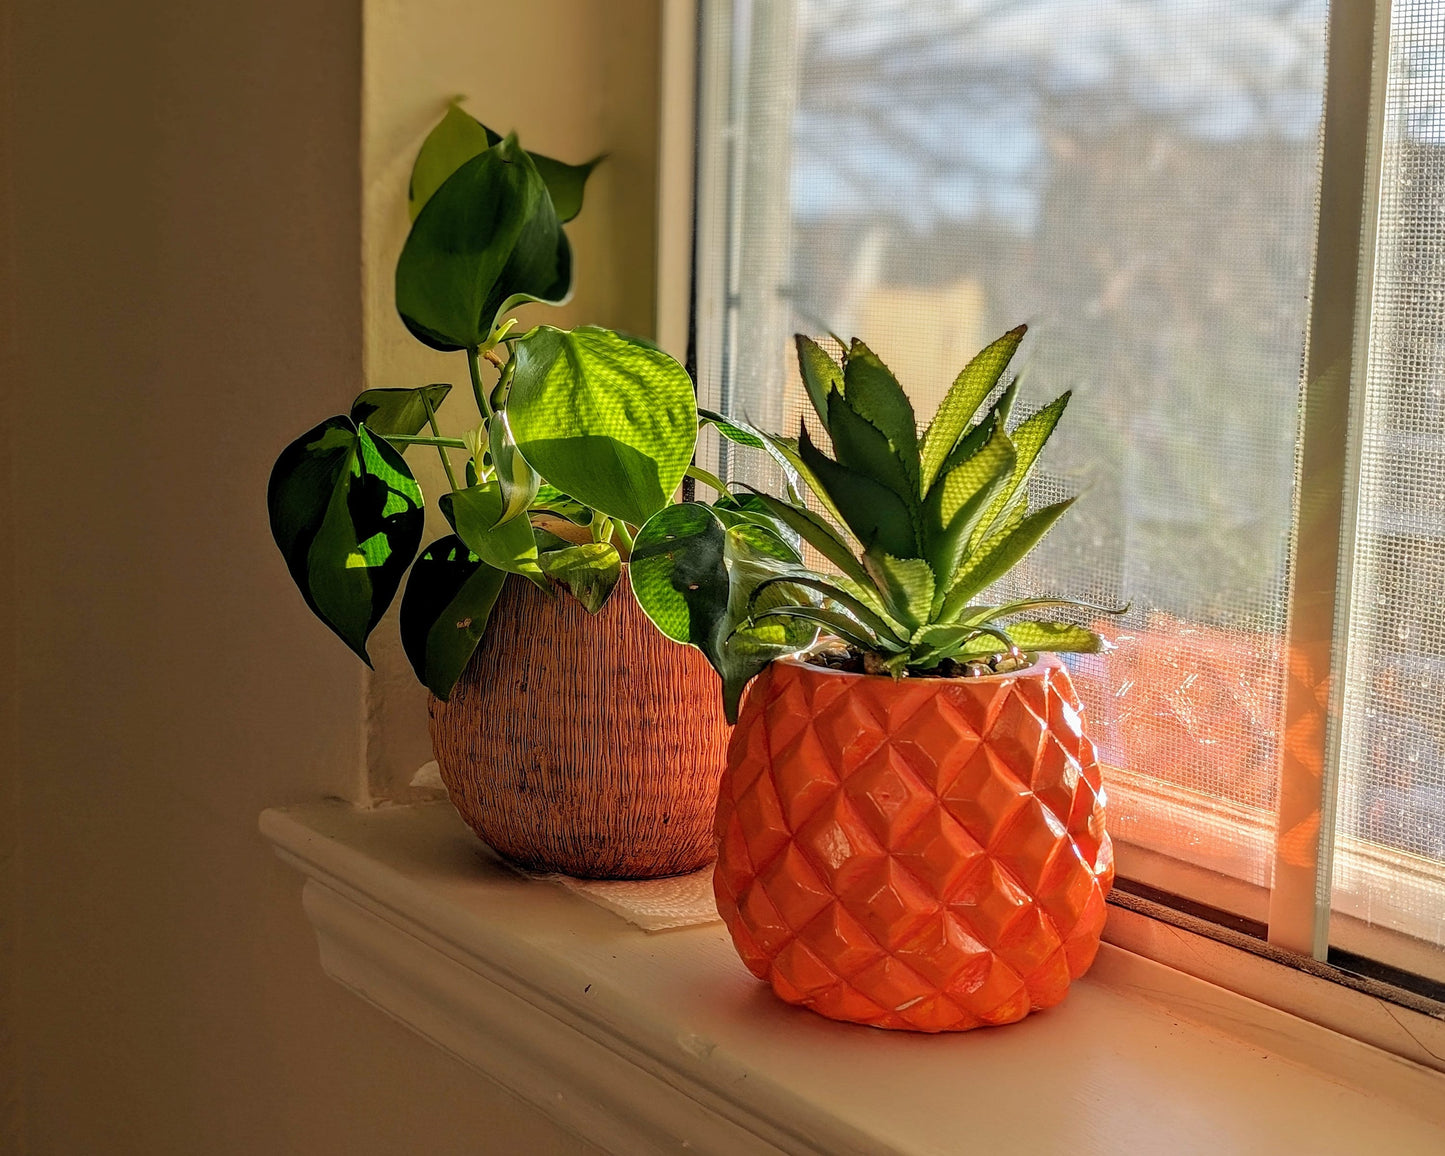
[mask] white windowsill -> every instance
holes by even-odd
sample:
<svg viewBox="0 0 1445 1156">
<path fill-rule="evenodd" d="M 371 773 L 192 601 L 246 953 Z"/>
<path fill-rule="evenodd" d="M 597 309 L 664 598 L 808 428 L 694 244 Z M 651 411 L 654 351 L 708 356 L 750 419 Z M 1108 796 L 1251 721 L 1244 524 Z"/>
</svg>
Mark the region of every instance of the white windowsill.
<svg viewBox="0 0 1445 1156">
<path fill-rule="evenodd" d="M 327 974 L 539 1107 L 571 1132 L 624 1156 L 683 1151 L 728 1156 L 776 1152 L 905 1156 L 967 1152 L 1349 1153 L 1387 1150 L 1393 1155 L 1445 1152 L 1445 1098 L 1445 1077 L 1106 944 L 1096 965 L 1061 1007 L 1005 1028 L 932 1038 L 837 1024 L 782 1004 L 742 969 L 720 924 L 649 935 L 559 887 L 520 878 L 496 864 L 445 803 L 366 811 L 322 803 L 263 813 L 260 827 L 282 858 L 306 875 L 303 899 Z"/>
</svg>

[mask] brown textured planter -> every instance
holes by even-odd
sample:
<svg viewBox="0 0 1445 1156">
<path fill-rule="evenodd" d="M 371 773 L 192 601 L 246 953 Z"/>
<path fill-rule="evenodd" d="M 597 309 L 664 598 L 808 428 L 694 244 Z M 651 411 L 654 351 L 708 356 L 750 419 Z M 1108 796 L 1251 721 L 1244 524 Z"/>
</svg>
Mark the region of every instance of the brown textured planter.
<svg viewBox="0 0 1445 1156">
<path fill-rule="evenodd" d="M 524 579 L 509 578 L 492 614 L 483 642 L 447 702 L 429 699 L 432 745 L 452 802 L 477 835 L 504 856 L 528 868 L 592 878 L 649 878 L 693 871 L 714 859 L 712 824 L 718 784 L 724 768 L 729 729 L 722 715 L 716 675 L 699 652 L 666 639 L 650 623 L 633 596 L 625 574 L 601 612 L 592 616 L 570 595 L 549 599 Z"/>
</svg>

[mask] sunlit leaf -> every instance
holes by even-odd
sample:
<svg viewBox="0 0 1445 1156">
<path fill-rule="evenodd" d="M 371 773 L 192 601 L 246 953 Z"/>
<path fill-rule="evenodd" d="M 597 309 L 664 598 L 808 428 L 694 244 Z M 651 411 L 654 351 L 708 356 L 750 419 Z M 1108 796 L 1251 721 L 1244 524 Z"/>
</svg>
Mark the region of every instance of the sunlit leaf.
<svg viewBox="0 0 1445 1156">
<path fill-rule="evenodd" d="M 533 528 L 525 517 L 498 524 L 504 511 L 499 484 L 493 480 L 440 496 L 439 503 L 441 511 L 458 536 L 481 560 L 494 567 L 528 577 L 544 589 L 550 589 L 538 564 L 536 543 Z"/>
<path fill-rule="evenodd" d="M 422 493 L 398 451 L 346 417 L 335 417 L 322 423 L 284 449 L 273 468 L 268 485 L 268 509 L 273 535 L 291 574 L 309 607 L 368 664 L 366 640 L 392 599 L 420 543 L 424 518 Z"/>
<path fill-rule="evenodd" d="M 923 437 L 921 444 L 921 487 L 925 493 L 932 485 L 942 465 L 968 426 L 973 416 L 995 386 L 1025 336 L 1026 326 L 1019 326 L 992 343 L 972 359 L 954 381 Z"/>
<path fill-rule="evenodd" d="M 940 620 L 951 620 L 976 595 L 1003 577 L 1031 551 L 1075 500 L 1071 498 L 1043 508 L 1025 516 L 1016 526 L 990 535 L 971 556 L 954 580 L 940 612 Z"/>
<path fill-rule="evenodd" d="M 616 547 L 609 543 L 591 542 L 540 552 L 538 561 L 543 571 L 552 579 L 566 586 L 574 597 L 591 613 L 596 613 L 602 608 L 618 582 L 621 571 L 621 559 Z"/>
<path fill-rule="evenodd" d="M 927 561 L 916 557 L 896 557 L 874 546 L 865 552 L 863 562 L 890 615 L 911 630 L 929 620 L 936 590 L 935 576 Z"/>
<path fill-rule="evenodd" d="M 1056 427 L 1070 400 L 1071 392 L 1065 393 L 1018 425 L 1011 435 L 1017 458 L 1008 487 L 998 494 L 973 531 L 970 540 L 970 546 L 976 548 L 1017 495 L 1026 493 L 1025 486 L 1044 446 Z"/>
<path fill-rule="evenodd" d="M 403 648 L 419 680 L 439 698 L 446 701 L 483 636 L 490 614 L 508 574 L 485 564 L 453 534 L 429 545 L 413 566 L 401 601 L 399 626 Z"/>
<path fill-rule="evenodd" d="M 829 395 L 834 392 L 841 392 L 843 388 L 843 369 L 819 344 L 802 334 L 796 334 L 795 341 L 801 378 L 811 403 L 820 420 L 826 423 L 828 419 Z"/>
<path fill-rule="evenodd" d="M 542 325 L 517 341 L 514 352 L 516 368 L 507 409 L 521 454 L 544 478 L 586 505 L 637 527 L 670 502 L 691 460 L 696 441 L 697 413 L 692 382 L 682 365 L 649 343 L 594 326 L 565 331 Z"/>
<path fill-rule="evenodd" d="M 510 431 L 507 412 L 502 410 L 494 413 L 488 424 L 488 435 L 493 474 L 500 487 L 502 509 L 499 524 L 508 522 L 524 513 L 538 495 L 541 479 L 519 452 Z"/>
</svg>

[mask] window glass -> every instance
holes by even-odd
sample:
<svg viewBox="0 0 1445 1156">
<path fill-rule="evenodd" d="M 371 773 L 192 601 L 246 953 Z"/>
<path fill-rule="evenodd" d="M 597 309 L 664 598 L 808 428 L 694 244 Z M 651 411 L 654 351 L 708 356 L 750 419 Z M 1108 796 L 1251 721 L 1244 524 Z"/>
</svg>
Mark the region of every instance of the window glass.
<svg viewBox="0 0 1445 1156">
<path fill-rule="evenodd" d="M 1359 504 L 1356 522 L 1335 869 L 1335 940 L 1353 948 L 1360 944 L 1359 923 L 1445 945 L 1445 597 L 1445 4 L 1435 0 L 1395 0 L 1392 13 L 1369 353 L 1361 416 Z M 1368 952 L 1414 970 L 1432 970 L 1432 964 L 1386 938 L 1366 939 Z"/>
<path fill-rule="evenodd" d="M 1100 604 L 1133 603 L 1131 614 L 1104 627 L 1118 645 L 1107 655 L 1070 660 L 1111 776 L 1110 825 L 1122 843 L 1217 873 L 1169 880 L 1170 888 L 1239 911 L 1254 893 L 1223 887 L 1224 879 L 1269 885 L 1284 684 L 1283 647 L 1300 388 L 1314 237 L 1327 9 L 1324 0 L 1011 0 L 799 0 L 763 3 L 706 3 L 699 239 L 699 370 L 704 398 L 755 421 L 794 432 L 805 406 L 790 354 L 793 331 L 863 337 L 899 375 L 925 421 L 970 353 L 1022 320 L 1032 327 L 1022 366 L 1021 413 L 1071 388 L 1075 398 L 1036 481 L 1039 501 L 1084 496 L 1011 583 L 1022 593 L 1058 592 Z"/>
</svg>

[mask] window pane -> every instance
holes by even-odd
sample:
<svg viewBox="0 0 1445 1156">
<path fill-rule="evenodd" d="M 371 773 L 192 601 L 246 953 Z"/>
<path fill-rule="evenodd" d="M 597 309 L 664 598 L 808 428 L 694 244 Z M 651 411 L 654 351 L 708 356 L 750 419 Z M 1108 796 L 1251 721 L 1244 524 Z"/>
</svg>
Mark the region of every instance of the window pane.
<svg viewBox="0 0 1445 1156">
<path fill-rule="evenodd" d="M 699 230 L 699 368 L 706 397 L 762 423 L 795 428 L 805 406 L 789 353 L 792 331 L 863 336 L 898 374 L 926 419 L 968 354 L 1021 320 L 1033 326 L 1021 395 L 1025 411 L 1072 387 L 1075 400 L 1037 481 L 1038 499 L 1085 495 L 1011 585 L 1135 608 L 1105 628 L 1119 640 L 1110 655 L 1071 661 L 1105 758 L 1122 769 L 1111 777 L 1111 828 L 1127 841 L 1259 887 L 1269 883 L 1284 671 L 1281 659 L 1299 395 L 1314 229 L 1326 11 L 1324 0 L 1139 3 L 1134 0 L 797 0 L 793 3 L 708 3 Z M 1263 893 L 1175 874 L 1168 885 L 1193 897 L 1262 915 Z"/>
<path fill-rule="evenodd" d="M 1386 933 L 1393 931 L 1445 945 L 1445 689 L 1445 207 L 1445 4 L 1437 0 L 1395 0 L 1393 7 L 1368 369 L 1363 402 L 1360 473 L 1346 686 L 1335 881 L 1334 941 L 1419 972 L 1433 963 Z M 1357 924 L 1361 922 L 1383 932 L 1372 941 Z"/>
</svg>

